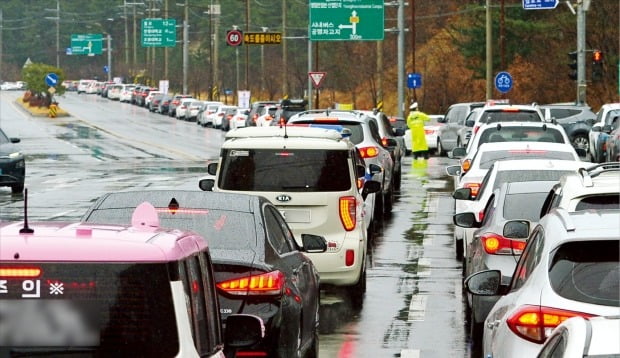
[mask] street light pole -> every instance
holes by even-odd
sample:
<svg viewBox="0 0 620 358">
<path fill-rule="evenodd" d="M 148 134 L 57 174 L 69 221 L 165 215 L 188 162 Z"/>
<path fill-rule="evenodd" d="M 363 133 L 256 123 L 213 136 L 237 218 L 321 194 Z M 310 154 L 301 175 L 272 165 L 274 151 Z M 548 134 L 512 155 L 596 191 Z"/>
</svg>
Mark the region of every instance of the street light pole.
<svg viewBox="0 0 620 358">
<path fill-rule="evenodd" d="M 265 76 L 264 59 L 264 45 L 261 45 L 261 90 L 264 90 L 264 85 L 266 80 Z M 262 27 L 262 31 L 265 32 L 269 31 L 268 30 L 268 27 Z"/>
<path fill-rule="evenodd" d="M 112 38 L 110 34 L 108 32 L 107 37 L 107 59 L 108 67 L 107 76 L 107 80 L 110 81 L 112 80 L 112 46 L 111 41 L 112 43 Z"/>
<path fill-rule="evenodd" d="M 57 0 L 56 15 L 56 67 L 60 69 L 60 52 L 59 41 L 60 35 L 59 31 L 60 23 L 60 6 L 59 1 L 61 0 Z"/>
<path fill-rule="evenodd" d="M 183 35 L 183 95 L 188 93 L 188 82 L 187 78 L 188 72 L 189 55 L 188 53 L 189 49 L 188 28 L 189 27 L 188 22 L 189 13 L 188 0 L 185 0 L 184 9 Z"/>
</svg>

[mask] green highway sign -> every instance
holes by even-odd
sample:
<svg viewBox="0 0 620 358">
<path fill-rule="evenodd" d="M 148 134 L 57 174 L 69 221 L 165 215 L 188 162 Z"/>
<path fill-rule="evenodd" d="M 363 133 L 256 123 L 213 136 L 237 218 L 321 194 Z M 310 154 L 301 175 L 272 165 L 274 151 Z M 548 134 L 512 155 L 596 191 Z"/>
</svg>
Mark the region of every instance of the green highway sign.
<svg viewBox="0 0 620 358">
<path fill-rule="evenodd" d="M 150 19 L 142 19 L 141 38 L 141 45 L 144 47 L 174 47 L 176 44 L 176 19 L 148 18 Z"/>
<path fill-rule="evenodd" d="M 310 0 L 309 7 L 309 24 L 310 40 L 315 41 L 372 40 L 383 40 L 384 36 L 384 0 Z"/>
<path fill-rule="evenodd" d="M 96 55 L 102 55 L 102 50 L 103 34 L 72 34 L 71 37 L 71 51 L 70 51 L 72 55 L 87 55 L 91 56 Z"/>
</svg>

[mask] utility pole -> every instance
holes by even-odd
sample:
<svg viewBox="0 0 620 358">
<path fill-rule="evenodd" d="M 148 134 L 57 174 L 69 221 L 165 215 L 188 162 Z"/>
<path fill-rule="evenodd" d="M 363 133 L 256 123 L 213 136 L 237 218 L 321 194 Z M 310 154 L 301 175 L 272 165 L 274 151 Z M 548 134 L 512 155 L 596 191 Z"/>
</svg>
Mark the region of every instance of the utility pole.
<svg viewBox="0 0 620 358">
<path fill-rule="evenodd" d="M 134 70 L 135 71 L 137 63 L 137 35 L 136 14 L 136 9 L 134 5 L 133 8 L 133 51 L 132 66 L 132 70 Z"/>
<path fill-rule="evenodd" d="M 416 60 L 415 56 L 416 40 L 416 36 L 415 13 L 415 0 L 411 0 L 411 46 L 412 68 L 412 73 L 416 73 Z M 413 90 L 413 101 L 417 102 L 417 95 L 415 87 Z"/>
<path fill-rule="evenodd" d="M 264 59 L 264 44 L 262 44 L 260 49 L 261 53 L 261 91 L 264 90 L 264 85 L 266 80 L 265 76 Z M 261 27 L 263 33 L 268 31 L 268 27 Z M 286 70 L 285 68 L 283 72 L 287 71 Z"/>
<path fill-rule="evenodd" d="M 189 37 L 188 30 L 189 24 L 188 26 L 189 11 L 188 0 L 185 0 L 184 10 L 183 33 L 183 94 L 188 94 L 188 85 L 187 80 L 189 60 Z"/>
<path fill-rule="evenodd" d="M 59 5 L 60 0 L 57 0 L 56 15 L 56 67 L 60 69 L 60 49 L 59 44 L 60 34 L 59 30 L 60 26 L 60 3 Z"/>
<path fill-rule="evenodd" d="M 0 7 L 0 80 L 3 80 L 2 75 L 3 51 L 3 44 L 2 40 L 3 34 L 3 11 Z"/>
<path fill-rule="evenodd" d="M 107 76 L 107 80 L 110 81 L 112 80 L 112 46 L 111 41 L 112 43 L 112 38 L 110 34 L 108 32 L 107 37 L 107 61 L 108 67 Z"/>
<path fill-rule="evenodd" d="M 244 46 L 245 48 L 245 90 L 249 90 L 249 46 Z M 246 28 L 245 30 L 247 34 L 250 30 L 250 4 L 249 0 L 246 0 L 246 15 L 245 13 L 246 21 Z"/>
<path fill-rule="evenodd" d="M 164 75 L 163 79 L 168 80 L 168 59 L 169 51 L 168 47 L 164 47 Z M 164 0 L 164 18 L 168 20 L 168 0 Z"/>
<path fill-rule="evenodd" d="M 404 118 L 404 83 L 405 79 L 404 68 L 404 41 L 405 37 L 404 30 L 404 0 L 398 0 L 397 20 L 398 34 L 397 43 L 397 61 L 398 83 L 397 87 L 398 107 L 398 117 Z"/>
<path fill-rule="evenodd" d="M 288 94 L 288 79 L 287 72 L 288 74 L 287 62 L 288 64 L 287 55 L 287 41 L 286 37 L 287 17 L 287 11 L 286 0 L 282 0 L 282 65 L 283 69 L 282 74 L 282 97 L 287 96 Z"/>
<path fill-rule="evenodd" d="M 577 105 L 584 105 L 586 102 L 586 90 L 587 86 L 586 81 L 586 72 L 585 74 L 586 66 L 585 60 L 586 48 L 585 38 L 586 26 L 586 11 L 588 10 L 590 1 L 588 0 L 577 1 L 576 7 L 577 17 L 577 94 Z"/>
<path fill-rule="evenodd" d="M 486 98 L 487 100 L 491 99 L 493 95 L 492 88 L 493 75 L 492 50 L 492 28 L 491 5 L 491 0 L 486 0 Z"/>
<path fill-rule="evenodd" d="M 129 41 L 128 29 L 127 8 L 127 4 L 126 0 L 124 0 L 123 8 L 124 26 L 124 46 L 125 64 L 129 64 L 129 45 L 128 47 Z"/>
</svg>

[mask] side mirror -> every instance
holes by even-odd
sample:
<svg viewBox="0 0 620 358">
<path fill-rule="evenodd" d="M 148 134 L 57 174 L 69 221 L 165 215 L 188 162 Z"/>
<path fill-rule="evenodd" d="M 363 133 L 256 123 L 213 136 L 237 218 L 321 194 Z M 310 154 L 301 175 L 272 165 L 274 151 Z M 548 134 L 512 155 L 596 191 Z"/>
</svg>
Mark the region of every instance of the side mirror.
<svg viewBox="0 0 620 358">
<path fill-rule="evenodd" d="M 10 142 L 13 143 L 20 143 L 21 139 L 20 138 L 16 138 L 12 137 L 14 138 L 10 138 Z"/>
<path fill-rule="evenodd" d="M 602 130 L 601 126 L 600 126 L 596 125 L 598 126 L 593 126 L 591 129 L 592 132 L 601 132 Z"/>
<path fill-rule="evenodd" d="M 263 321 L 260 317 L 247 314 L 234 314 L 226 317 L 225 346 L 228 348 L 245 348 L 253 346 L 261 341 L 264 335 L 265 329 Z"/>
<path fill-rule="evenodd" d="M 464 286 L 469 293 L 482 296 L 491 296 L 500 294 L 501 280 L 501 270 L 485 270 L 473 274 L 466 278 L 464 282 Z"/>
<path fill-rule="evenodd" d="M 366 198 L 369 194 L 379 192 L 381 189 L 381 183 L 377 181 L 371 180 L 367 180 L 364 184 L 362 191 L 362 196 L 365 201 Z"/>
<path fill-rule="evenodd" d="M 366 173 L 366 167 L 363 165 L 356 165 L 356 177 L 359 178 L 365 177 Z"/>
<path fill-rule="evenodd" d="M 453 223 L 456 225 L 460 227 L 469 228 L 477 228 L 481 227 L 481 223 L 477 222 L 474 214 L 470 212 L 465 212 L 463 213 L 454 214 L 453 217 Z"/>
<path fill-rule="evenodd" d="M 461 166 L 459 165 L 454 165 L 446 167 L 446 173 L 451 176 L 460 177 L 461 173 Z"/>
<path fill-rule="evenodd" d="M 199 188 L 204 191 L 213 191 L 215 180 L 210 178 L 206 179 L 201 179 L 199 182 Z"/>
<path fill-rule="evenodd" d="M 594 118 L 589 118 L 585 120 L 585 123 L 589 126 L 593 126 L 596 121 Z"/>
<path fill-rule="evenodd" d="M 503 232 L 503 236 L 507 238 L 526 238 L 529 236 L 530 228 L 530 222 L 526 220 L 511 220 L 504 224 Z"/>
<path fill-rule="evenodd" d="M 441 117 L 437 119 L 437 123 L 447 123 L 447 118 L 445 117 Z"/>
<path fill-rule="evenodd" d="M 391 138 L 386 138 L 386 146 L 387 148 L 391 148 L 396 147 L 398 143 L 397 142 L 395 139 Z"/>
<path fill-rule="evenodd" d="M 606 133 L 609 134 L 612 130 L 612 126 L 610 125 L 605 125 L 603 126 L 601 131 Z"/>
<path fill-rule="evenodd" d="M 326 239 L 322 236 L 310 234 L 301 234 L 302 241 L 303 245 L 303 251 L 310 253 L 321 253 L 326 251 L 327 247 Z"/>
<path fill-rule="evenodd" d="M 462 158 L 466 156 L 466 148 L 462 147 L 457 147 L 452 150 L 452 158 Z"/>
<path fill-rule="evenodd" d="M 394 129 L 394 134 L 397 136 L 404 136 L 405 132 L 405 128 L 401 127 L 399 127 Z"/>
<path fill-rule="evenodd" d="M 465 125 L 467 127 L 474 127 L 475 121 L 471 120 L 466 120 Z"/>
<path fill-rule="evenodd" d="M 376 164 L 370 164 L 368 168 L 370 174 L 372 175 L 380 173 L 383 171 L 383 168 L 380 166 Z"/>
<path fill-rule="evenodd" d="M 207 167 L 207 173 L 211 175 L 216 175 L 218 166 L 218 163 L 216 162 L 211 162 L 213 163 L 209 163 Z"/>
<path fill-rule="evenodd" d="M 461 188 L 457 189 L 453 192 L 452 197 L 457 200 L 474 200 L 471 196 L 471 188 Z"/>
</svg>

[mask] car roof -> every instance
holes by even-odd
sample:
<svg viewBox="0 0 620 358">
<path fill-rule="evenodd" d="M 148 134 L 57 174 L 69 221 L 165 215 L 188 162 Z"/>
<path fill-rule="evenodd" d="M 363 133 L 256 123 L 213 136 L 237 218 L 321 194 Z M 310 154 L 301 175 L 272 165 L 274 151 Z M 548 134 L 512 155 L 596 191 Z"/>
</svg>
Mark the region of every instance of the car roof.
<svg viewBox="0 0 620 358">
<path fill-rule="evenodd" d="M 541 159 L 526 159 L 522 160 L 508 160 L 498 161 L 493 164 L 492 170 L 498 171 L 523 170 L 527 167 L 527 170 L 578 170 L 576 169 L 587 167 L 589 163 L 578 161 L 563 160 Z"/>
<path fill-rule="evenodd" d="M 289 123 L 297 121 L 305 121 L 307 120 L 312 121 L 318 119 L 340 121 L 347 121 L 363 123 L 368 122 L 366 121 L 372 117 L 370 117 L 361 111 L 353 110 L 326 110 L 312 110 L 300 112 L 294 115 L 289 119 Z"/>
<path fill-rule="evenodd" d="M 555 248 L 566 242 L 578 241 L 601 240 L 619 240 L 620 236 L 620 220 L 618 220 L 620 213 L 620 209 L 590 210 L 586 210 L 573 212 L 569 212 L 564 209 L 554 208 L 540 220 L 540 224 L 547 228 L 554 228 L 555 235 L 545 235 L 545 246 L 550 249 L 544 251 L 549 252 Z M 555 231 L 559 227 L 563 228 L 566 234 L 562 235 Z"/>
<path fill-rule="evenodd" d="M 530 142 L 526 141 L 507 141 L 505 142 L 491 142 L 483 143 L 477 148 L 477 153 L 481 153 L 487 151 L 510 150 L 538 150 L 559 151 L 575 153 L 575 157 L 577 157 L 573 147 L 567 143 L 536 142 L 534 141 Z"/>
<path fill-rule="evenodd" d="M 7 262 L 57 261 L 96 262 L 167 262 L 181 259 L 207 247 L 206 240 L 194 233 L 172 229 L 159 228 L 156 210 L 148 203 L 143 203 L 135 209 L 131 224 L 124 225 L 110 225 L 54 221 L 29 223 L 28 227 L 34 231 L 30 233 L 20 233 L 24 226 L 24 222 L 6 222 L 0 229 L 0 261 Z"/>
</svg>

